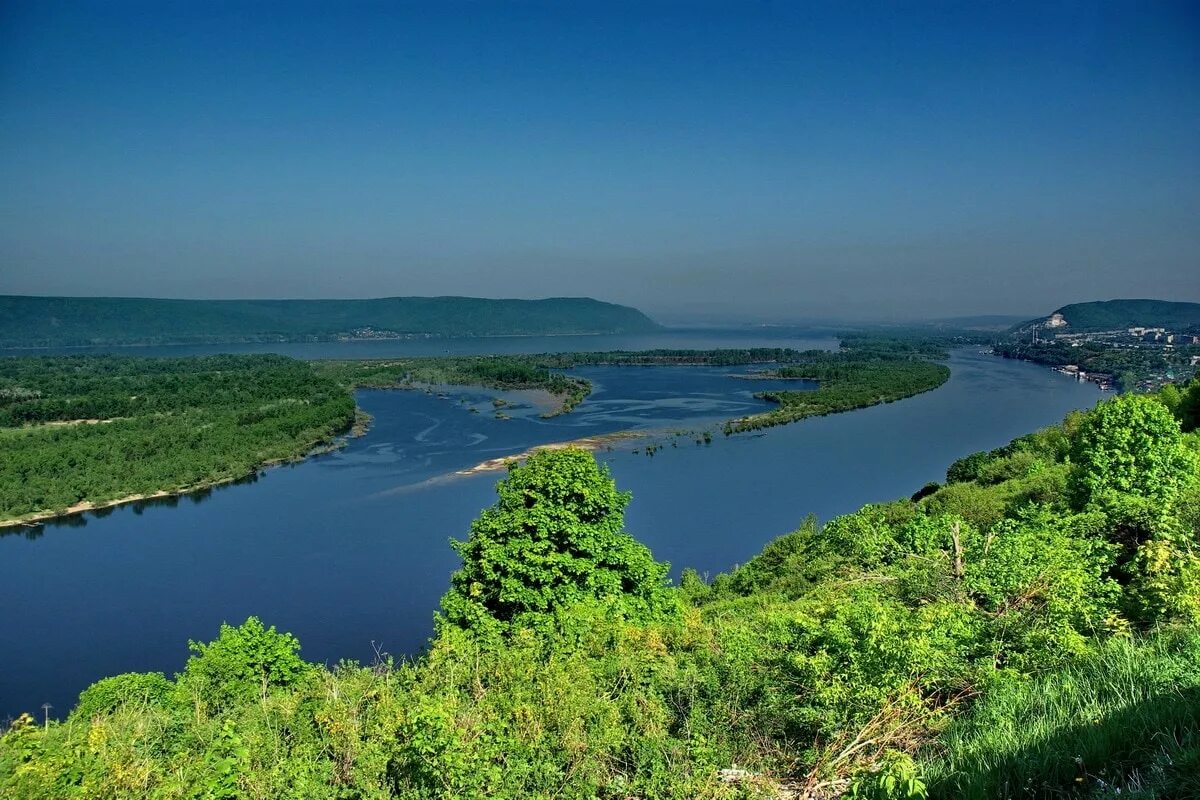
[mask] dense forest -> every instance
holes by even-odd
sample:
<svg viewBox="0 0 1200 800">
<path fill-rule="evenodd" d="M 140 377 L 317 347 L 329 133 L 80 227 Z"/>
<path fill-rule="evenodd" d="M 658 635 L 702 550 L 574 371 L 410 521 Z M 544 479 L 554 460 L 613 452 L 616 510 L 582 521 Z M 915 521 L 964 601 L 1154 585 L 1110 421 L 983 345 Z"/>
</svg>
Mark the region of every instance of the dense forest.
<svg viewBox="0 0 1200 800">
<path fill-rule="evenodd" d="M 309 364 L 280 356 L 217 356 L 177 359 L 88 356 L 0 359 L 0 520 L 11 520 L 37 514 L 60 513 L 83 502 L 96 505 L 137 495 L 179 491 L 244 477 L 266 463 L 298 457 L 348 430 L 355 418 L 354 400 L 346 387 L 316 374 Z"/>
<path fill-rule="evenodd" d="M 946 483 L 819 524 L 811 519 L 738 568 L 709 580 L 685 569 L 677 587 L 667 582 L 668 568 L 623 530 L 623 514 L 630 499 L 588 453 L 576 450 L 539 452 L 500 481 L 497 500 L 454 545 L 463 564 L 450 578 L 428 649 L 414 660 L 323 665 L 304 662 L 296 639 L 252 618 L 198 644 L 174 676 L 132 673 L 103 679 L 86 689 L 63 721 L 18 717 L 0 738 L 0 794 L 18 798 L 749 798 L 753 797 L 956 798 L 1077 797 L 1183 798 L 1200 796 L 1200 627 L 1200 385 L 1158 396 L 1123 395 L 994 451 L 967 456 L 949 467 Z"/>
<path fill-rule="evenodd" d="M 250 341 L 294 341 L 407 336 L 465 337 L 476 336 L 618 333 L 636 333 L 656 330 L 658 325 L 636 309 L 585 298 L 553 298 L 538 300 L 521 300 L 454 297 L 402 297 L 356 300 L 173 300 L 167 299 L 0 296 L 0 347 L 44 347 L 90 345 L 191 343 Z"/>
</svg>

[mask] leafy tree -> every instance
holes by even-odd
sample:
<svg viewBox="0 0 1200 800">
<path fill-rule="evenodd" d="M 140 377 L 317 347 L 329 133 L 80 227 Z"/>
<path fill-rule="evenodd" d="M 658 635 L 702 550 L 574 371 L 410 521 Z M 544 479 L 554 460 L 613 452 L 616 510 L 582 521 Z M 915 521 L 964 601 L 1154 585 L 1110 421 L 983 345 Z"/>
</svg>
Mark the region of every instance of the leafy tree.
<svg viewBox="0 0 1200 800">
<path fill-rule="evenodd" d="M 98 715 L 110 713 L 127 703 L 143 703 L 147 705 L 159 705 L 166 701 L 173 685 L 162 673 L 127 673 L 102 679 L 91 685 L 81 693 L 76 706 L 71 713 L 71 718 L 87 722 Z"/>
<path fill-rule="evenodd" d="M 1111 503 L 1117 494 L 1131 495 L 1163 508 L 1170 506 L 1181 486 L 1194 479 L 1194 460 L 1182 443 L 1179 424 L 1162 403 L 1152 397 L 1124 395 L 1099 406 L 1084 421 L 1076 434 L 1071 455 L 1072 462 L 1071 489 L 1078 508 Z"/>
<path fill-rule="evenodd" d="M 195 654 L 188 659 L 184 672 L 178 676 L 178 685 L 195 700 L 212 710 L 218 710 L 254 697 L 265 697 L 271 688 L 293 686 L 312 668 L 298 656 L 300 644 L 292 634 L 277 632 L 274 626 L 267 628 L 254 616 L 238 627 L 222 624 L 218 638 L 207 644 L 190 641 L 188 646 Z"/>
<path fill-rule="evenodd" d="M 946 473 L 946 483 L 954 483 L 971 481 L 978 478 L 980 470 L 994 457 L 992 453 L 980 451 L 961 458 L 951 464 Z"/>
<path fill-rule="evenodd" d="M 1200 379 L 1193 379 L 1186 390 L 1178 390 L 1178 403 L 1172 411 L 1180 422 L 1183 432 L 1190 432 L 1200 428 Z M 1175 389 L 1174 385 L 1166 388 Z"/>
<path fill-rule="evenodd" d="M 629 493 L 618 491 L 606 468 L 600 466 L 589 452 L 574 448 L 535 453 L 524 465 L 515 465 L 497 487 L 499 500 L 472 524 L 469 539 L 452 543 L 463 560 L 463 567 L 452 575 L 451 588 L 442 601 L 442 620 L 462 627 L 495 630 L 530 614 L 543 614 L 574 603 L 595 598 L 611 602 L 614 609 L 635 619 L 646 620 L 665 610 L 671 602 L 665 588 L 668 566 L 654 561 L 648 549 L 623 531 L 623 512 L 630 499 Z"/>
</svg>

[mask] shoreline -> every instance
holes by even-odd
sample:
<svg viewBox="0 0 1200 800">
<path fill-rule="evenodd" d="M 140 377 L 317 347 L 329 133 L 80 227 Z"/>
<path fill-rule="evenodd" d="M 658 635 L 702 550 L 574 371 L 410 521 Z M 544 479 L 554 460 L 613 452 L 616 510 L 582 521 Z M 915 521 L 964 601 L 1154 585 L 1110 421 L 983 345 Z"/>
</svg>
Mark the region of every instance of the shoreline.
<svg viewBox="0 0 1200 800">
<path fill-rule="evenodd" d="M 239 482 L 263 470 L 288 464 L 300 463 L 310 458 L 330 453 L 342 448 L 349 439 L 361 437 L 367 433 L 373 420 L 369 414 L 356 407 L 355 417 L 348 428 L 326 444 L 315 443 L 298 455 L 276 458 L 261 462 L 243 474 L 195 484 L 172 490 L 160 490 L 148 493 L 138 493 L 100 502 L 82 501 L 59 511 L 48 511 L 36 512 L 12 519 L 0 520 L 0 530 L 19 527 L 34 528 L 54 520 L 135 503 L 142 501 L 178 497 Z"/>
</svg>

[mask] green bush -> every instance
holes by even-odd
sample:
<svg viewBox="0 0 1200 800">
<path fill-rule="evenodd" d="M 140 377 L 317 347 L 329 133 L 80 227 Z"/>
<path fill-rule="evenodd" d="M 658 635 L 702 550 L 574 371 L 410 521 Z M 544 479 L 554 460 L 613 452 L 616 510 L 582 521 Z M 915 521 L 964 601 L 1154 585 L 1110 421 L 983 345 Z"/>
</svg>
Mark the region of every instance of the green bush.
<svg viewBox="0 0 1200 800">
<path fill-rule="evenodd" d="M 656 563 L 647 548 L 623 531 L 624 510 L 631 495 L 618 491 L 607 470 L 587 451 L 572 448 L 537 452 L 522 465 L 512 465 L 508 477 L 497 486 L 499 500 L 473 523 L 468 540 L 453 543 L 464 564 L 451 578 L 451 589 L 442 600 L 442 621 L 485 633 L 536 622 L 536 617 L 582 601 L 601 600 L 614 612 L 635 620 L 650 621 L 672 609 L 675 598 L 665 590 L 668 565 Z"/>
</svg>

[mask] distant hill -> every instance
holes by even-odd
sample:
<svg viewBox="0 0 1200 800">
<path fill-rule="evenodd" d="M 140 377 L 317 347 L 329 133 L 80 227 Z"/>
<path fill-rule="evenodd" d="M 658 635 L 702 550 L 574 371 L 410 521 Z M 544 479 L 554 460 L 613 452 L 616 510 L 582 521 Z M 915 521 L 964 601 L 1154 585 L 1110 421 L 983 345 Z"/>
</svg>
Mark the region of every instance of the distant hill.
<svg viewBox="0 0 1200 800">
<path fill-rule="evenodd" d="M 460 297 L 402 297 L 356 300 L 179 300 L 167 299 L 0 296 L 0 347 L 326 340 L 342 338 L 382 338 L 417 335 L 448 337 L 521 335 L 624 333 L 652 331 L 660 326 L 636 309 L 586 298 L 555 298 L 536 300 L 490 299 Z"/>
<path fill-rule="evenodd" d="M 1182 332 L 1200 329 L 1200 303 L 1163 301 L 1147 299 L 1119 299 L 1107 301 L 1100 301 L 1070 304 L 1058 309 L 1048 317 L 1028 321 L 1018 326 L 1014 330 L 1027 329 L 1035 323 L 1043 323 L 1060 314 L 1065 322 L 1065 329 L 1078 333 L 1125 329 L 1136 326 L 1147 327 L 1162 327 L 1174 332 Z"/>
</svg>

